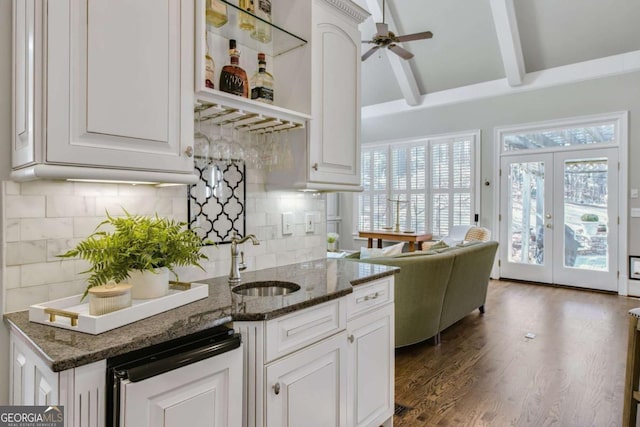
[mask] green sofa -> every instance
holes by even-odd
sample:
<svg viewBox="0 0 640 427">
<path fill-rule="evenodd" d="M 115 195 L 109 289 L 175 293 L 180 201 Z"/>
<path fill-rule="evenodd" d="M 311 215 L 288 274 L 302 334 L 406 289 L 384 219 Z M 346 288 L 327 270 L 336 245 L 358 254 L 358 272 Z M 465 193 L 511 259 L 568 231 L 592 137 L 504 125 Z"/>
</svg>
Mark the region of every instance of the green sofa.
<svg viewBox="0 0 640 427">
<path fill-rule="evenodd" d="M 413 344 L 432 338 L 436 344 L 440 342 L 440 332 L 464 317 L 476 308 L 483 314 L 489 278 L 498 245 L 496 241 L 472 242 L 462 245 L 426 251 L 421 251 L 393 256 L 359 260 L 359 252 L 345 258 L 354 261 L 401 267 L 395 279 L 395 347 L 401 347 Z"/>
</svg>

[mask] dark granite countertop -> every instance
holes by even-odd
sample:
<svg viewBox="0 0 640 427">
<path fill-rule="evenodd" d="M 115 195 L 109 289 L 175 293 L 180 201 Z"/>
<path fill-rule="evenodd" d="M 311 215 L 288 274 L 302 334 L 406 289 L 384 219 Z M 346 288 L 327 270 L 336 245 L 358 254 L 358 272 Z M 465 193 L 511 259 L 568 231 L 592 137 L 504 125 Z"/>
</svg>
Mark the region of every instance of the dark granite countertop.
<svg viewBox="0 0 640 427">
<path fill-rule="evenodd" d="M 300 286 L 300 290 L 287 295 L 268 297 L 253 297 L 237 295 L 231 292 L 225 276 L 197 282 L 209 284 L 209 297 L 98 335 L 86 334 L 28 321 L 28 310 L 4 315 L 13 330 L 27 339 L 38 354 L 48 363 L 52 370 L 56 372 L 76 367 L 184 336 L 232 321 L 257 321 L 271 319 L 304 308 L 344 296 L 352 292 L 352 286 L 394 274 L 399 270 L 394 267 L 333 259 L 323 259 L 251 272 L 243 272 L 242 277 L 243 283 L 274 280 L 294 282 Z"/>
</svg>

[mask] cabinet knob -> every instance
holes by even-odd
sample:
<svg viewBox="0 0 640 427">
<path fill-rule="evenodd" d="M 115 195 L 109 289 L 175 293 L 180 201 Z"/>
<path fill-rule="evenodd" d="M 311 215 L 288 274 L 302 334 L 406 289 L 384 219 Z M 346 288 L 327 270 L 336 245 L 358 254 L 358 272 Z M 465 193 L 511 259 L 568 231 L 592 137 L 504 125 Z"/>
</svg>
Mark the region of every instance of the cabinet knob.
<svg viewBox="0 0 640 427">
<path fill-rule="evenodd" d="M 194 153 L 193 152 L 193 147 L 191 146 L 189 146 L 185 149 L 185 153 L 188 157 L 192 157 Z"/>
<path fill-rule="evenodd" d="M 312 166 L 312 169 L 316 171 L 318 171 L 318 163 L 314 163 Z"/>
<path fill-rule="evenodd" d="M 353 334 L 349 334 L 347 338 L 350 343 L 353 343 L 354 341 L 354 336 Z"/>
<path fill-rule="evenodd" d="M 280 391 L 280 385 L 281 384 L 277 383 L 273 386 L 274 391 L 276 395 L 279 395 Z"/>
</svg>

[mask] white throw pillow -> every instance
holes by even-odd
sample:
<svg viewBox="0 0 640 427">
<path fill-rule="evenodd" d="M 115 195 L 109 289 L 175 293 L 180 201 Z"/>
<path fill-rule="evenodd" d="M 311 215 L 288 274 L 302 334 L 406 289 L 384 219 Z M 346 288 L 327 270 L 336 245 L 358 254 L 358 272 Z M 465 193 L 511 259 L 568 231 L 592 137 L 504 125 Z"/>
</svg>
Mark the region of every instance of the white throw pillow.
<svg viewBox="0 0 640 427">
<path fill-rule="evenodd" d="M 397 244 L 380 249 L 378 248 L 369 248 L 361 247 L 360 254 L 360 259 L 374 258 L 388 256 L 392 256 L 401 254 L 405 242 L 402 242 Z"/>
<path fill-rule="evenodd" d="M 383 251 L 383 249 L 361 247 L 360 254 L 360 259 L 365 259 L 381 257 L 385 255 Z"/>
<path fill-rule="evenodd" d="M 405 242 L 400 242 L 400 243 L 389 246 L 382 249 L 384 253 L 385 256 L 392 256 L 401 254 L 403 249 L 404 243 Z"/>
</svg>

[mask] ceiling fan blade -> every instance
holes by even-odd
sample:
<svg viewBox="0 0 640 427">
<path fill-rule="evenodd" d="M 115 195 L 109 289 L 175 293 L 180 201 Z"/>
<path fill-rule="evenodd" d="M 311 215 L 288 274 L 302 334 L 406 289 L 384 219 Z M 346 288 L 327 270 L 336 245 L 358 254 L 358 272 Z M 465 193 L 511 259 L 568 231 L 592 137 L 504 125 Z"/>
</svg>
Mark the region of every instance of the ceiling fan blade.
<svg viewBox="0 0 640 427">
<path fill-rule="evenodd" d="M 360 42 L 365 43 L 371 44 L 376 43 L 375 41 L 371 40 L 363 40 Z"/>
<path fill-rule="evenodd" d="M 403 58 L 407 60 L 412 58 L 414 55 L 410 52 L 399 46 L 395 44 L 391 44 L 388 48 L 396 54 Z"/>
<path fill-rule="evenodd" d="M 382 22 L 378 23 L 376 23 L 377 33 L 378 36 L 386 37 L 389 33 L 388 26 L 386 23 Z"/>
<path fill-rule="evenodd" d="M 364 61 L 368 58 L 375 53 L 375 51 L 379 49 L 381 47 L 379 46 L 375 46 L 362 55 L 361 60 Z"/>
<path fill-rule="evenodd" d="M 413 41 L 416 40 L 429 39 L 433 37 L 433 36 L 432 32 L 428 31 L 424 32 L 423 32 L 406 35 L 398 36 L 397 35 L 396 40 L 399 42 Z"/>
</svg>

